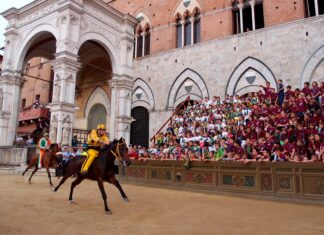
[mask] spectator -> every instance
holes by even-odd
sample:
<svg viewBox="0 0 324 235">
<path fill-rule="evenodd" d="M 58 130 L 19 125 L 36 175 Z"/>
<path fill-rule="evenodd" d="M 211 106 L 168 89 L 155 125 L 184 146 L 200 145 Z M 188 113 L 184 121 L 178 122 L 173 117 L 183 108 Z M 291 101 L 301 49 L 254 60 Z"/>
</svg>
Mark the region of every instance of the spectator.
<svg viewBox="0 0 324 235">
<path fill-rule="evenodd" d="M 78 138 L 77 140 L 77 136 L 74 135 L 72 139 L 71 147 L 72 146 L 73 147 L 77 147 L 79 143 Z"/>
</svg>

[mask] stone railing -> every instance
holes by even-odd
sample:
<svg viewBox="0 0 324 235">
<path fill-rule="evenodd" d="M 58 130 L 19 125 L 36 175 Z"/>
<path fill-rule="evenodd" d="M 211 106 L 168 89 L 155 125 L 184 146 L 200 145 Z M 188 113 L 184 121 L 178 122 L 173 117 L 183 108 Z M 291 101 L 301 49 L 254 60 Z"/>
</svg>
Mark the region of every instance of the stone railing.
<svg viewBox="0 0 324 235">
<path fill-rule="evenodd" d="M 179 189 L 236 194 L 242 196 L 272 199 L 277 200 L 287 200 L 297 202 L 303 202 L 319 204 L 324 204 L 324 163 L 251 163 L 245 166 L 243 163 L 227 162 L 192 162 L 191 167 L 186 169 L 183 161 L 163 161 L 149 160 L 146 162 L 134 160 L 130 166 L 121 174 L 121 180 L 125 182 L 136 183 L 152 186 L 161 187 L 169 187 Z"/>
<path fill-rule="evenodd" d="M 4 146 L 0 147 L 0 166 L 3 167 L 8 167 L 25 166 L 36 151 L 36 146 L 26 146 L 22 147 L 12 146 L 7 146 L 3 147 Z"/>
</svg>

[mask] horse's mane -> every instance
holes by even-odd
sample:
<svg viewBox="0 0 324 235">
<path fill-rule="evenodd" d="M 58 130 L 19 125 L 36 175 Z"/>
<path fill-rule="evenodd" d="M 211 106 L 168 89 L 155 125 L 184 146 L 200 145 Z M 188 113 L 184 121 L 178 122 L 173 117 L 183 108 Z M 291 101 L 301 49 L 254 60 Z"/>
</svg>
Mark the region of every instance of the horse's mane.
<svg viewBox="0 0 324 235">
<path fill-rule="evenodd" d="M 103 147 L 102 151 L 101 149 L 102 152 L 111 151 L 115 145 L 119 143 L 119 140 L 115 139 L 111 142 L 110 143 L 110 144 Z"/>
</svg>

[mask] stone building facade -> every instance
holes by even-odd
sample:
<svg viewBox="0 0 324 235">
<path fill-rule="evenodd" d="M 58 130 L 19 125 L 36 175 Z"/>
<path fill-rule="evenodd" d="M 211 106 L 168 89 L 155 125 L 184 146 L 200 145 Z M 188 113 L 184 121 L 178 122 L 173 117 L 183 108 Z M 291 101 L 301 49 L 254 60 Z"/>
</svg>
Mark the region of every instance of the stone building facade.
<svg viewBox="0 0 324 235">
<path fill-rule="evenodd" d="M 50 54 L 42 53 L 30 53 L 53 60 L 54 79 L 53 90 L 53 100 L 51 104 L 51 136 L 59 141 L 69 141 L 64 136 L 74 128 L 89 129 L 95 120 L 105 117 L 112 137 L 125 136 L 131 143 L 148 145 L 149 140 L 170 116 L 178 105 L 189 96 L 193 99 L 201 99 L 205 97 L 232 95 L 258 91 L 268 80 L 275 89 L 279 78 L 286 84 L 299 89 L 305 81 L 324 81 L 324 16 L 323 1 L 313 0 L 298 0 L 294 1 L 268 0 L 233 1 L 181 0 L 152 1 L 136 0 L 83 1 L 79 0 L 43 1 L 39 0 L 19 10 L 9 10 L 3 14 L 9 21 L 7 32 L 7 43 L 18 43 L 18 50 L 7 45 L 4 60 L 4 66 L 0 86 L 7 89 L 6 98 L 19 93 L 19 77 L 15 71 L 21 68 L 28 48 L 43 38 L 48 39 L 37 51 L 44 52 L 42 47 L 46 47 Z M 14 123 L 9 124 L 8 117 L 15 119 L 14 110 L 4 106 L 0 128 L 1 134 L 14 131 Z M 48 32 L 36 41 L 29 41 L 41 32 Z M 17 53 L 17 60 L 13 64 L 8 57 Z M 26 15 L 28 11 L 40 12 L 34 16 Z M 45 11 L 50 13 L 42 16 Z"/>
<path fill-rule="evenodd" d="M 176 107 L 190 95 L 191 99 L 201 99 L 205 97 L 232 95 L 236 94 L 241 95 L 260 90 L 267 80 L 276 88 L 278 79 L 282 79 L 285 85 L 290 85 L 294 88 L 301 88 L 304 82 L 319 81 L 324 81 L 324 57 L 323 53 L 324 5 L 321 1 L 308 0 L 288 1 L 270 0 L 258 1 L 205 1 L 201 0 L 181 1 L 110 1 L 111 6 L 135 16 L 139 22 L 135 31 L 135 40 L 142 40 L 147 32 L 144 27 L 149 27 L 150 41 L 150 53 L 135 54 L 133 73 L 135 81 L 132 103 L 132 109 L 141 106 L 149 110 L 149 116 L 150 136 L 152 136 L 170 116 Z M 197 12 L 199 12 L 199 42 L 194 42 L 195 21 Z M 191 29 L 186 29 L 186 18 L 190 17 Z M 191 39 L 189 44 L 184 46 L 187 33 Z M 180 18 L 180 33 L 177 32 L 178 19 Z M 138 93 L 144 93 L 139 100 Z"/>
</svg>

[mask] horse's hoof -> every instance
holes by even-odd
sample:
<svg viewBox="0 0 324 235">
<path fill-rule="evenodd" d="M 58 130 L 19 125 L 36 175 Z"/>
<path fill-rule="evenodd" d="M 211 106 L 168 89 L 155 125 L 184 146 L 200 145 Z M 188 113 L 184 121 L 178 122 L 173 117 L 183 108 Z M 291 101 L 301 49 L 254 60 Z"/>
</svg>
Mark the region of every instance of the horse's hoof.
<svg viewBox="0 0 324 235">
<path fill-rule="evenodd" d="M 125 201 L 126 202 L 130 202 L 130 201 L 127 197 L 122 199 Z"/>
<path fill-rule="evenodd" d="M 111 210 L 107 210 L 109 211 L 106 211 L 107 216 L 108 215 L 112 215 L 112 211 Z"/>
<path fill-rule="evenodd" d="M 30 184 L 32 184 L 30 180 L 29 183 Z"/>
<path fill-rule="evenodd" d="M 54 192 L 58 191 L 53 187 L 52 186 L 52 191 Z"/>
<path fill-rule="evenodd" d="M 74 200 L 69 200 L 70 204 L 74 204 L 75 203 Z"/>
</svg>

